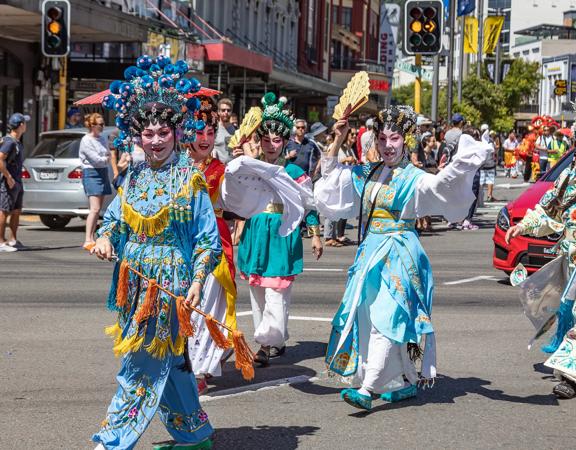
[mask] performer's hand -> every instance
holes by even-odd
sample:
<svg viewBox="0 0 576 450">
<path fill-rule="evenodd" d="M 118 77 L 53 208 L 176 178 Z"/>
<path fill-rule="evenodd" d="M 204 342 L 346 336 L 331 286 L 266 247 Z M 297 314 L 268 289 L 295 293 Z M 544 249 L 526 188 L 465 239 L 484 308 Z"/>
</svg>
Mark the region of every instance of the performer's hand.
<svg viewBox="0 0 576 450">
<path fill-rule="evenodd" d="M 340 136 L 346 137 L 345 136 L 347 135 L 349 127 L 348 118 L 344 118 L 339 120 L 333 125 L 333 130 L 335 134 L 335 139 Z"/>
<path fill-rule="evenodd" d="M 313 236 L 311 240 L 312 247 L 312 251 L 317 260 L 319 260 L 323 253 L 323 246 L 319 236 Z"/>
<path fill-rule="evenodd" d="M 199 282 L 193 282 L 188 292 L 185 302 L 186 306 L 193 307 L 197 308 L 200 304 L 201 300 L 201 295 L 202 287 Z"/>
<path fill-rule="evenodd" d="M 505 240 L 506 244 L 510 244 L 511 239 L 516 237 L 520 235 L 522 233 L 522 229 L 518 226 L 512 226 L 511 229 L 510 227 L 506 233 Z"/>
<path fill-rule="evenodd" d="M 90 254 L 95 254 L 99 259 L 111 261 L 114 253 L 113 247 L 110 241 L 107 237 L 101 237 L 97 239 L 95 244 L 90 251 Z"/>
<path fill-rule="evenodd" d="M 243 148 L 241 147 L 235 147 L 232 152 L 232 156 L 235 158 L 241 156 L 243 156 L 245 153 Z"/>
</svg>

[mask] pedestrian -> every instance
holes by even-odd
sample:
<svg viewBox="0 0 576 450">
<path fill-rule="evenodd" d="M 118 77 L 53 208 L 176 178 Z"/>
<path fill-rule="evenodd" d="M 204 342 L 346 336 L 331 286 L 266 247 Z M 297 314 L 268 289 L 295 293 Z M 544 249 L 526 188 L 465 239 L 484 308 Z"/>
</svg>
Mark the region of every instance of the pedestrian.
<svg viewBox="0 0 576 450">
<path fill-rule="evenodd" d="M 2 138 L 0 145 L 0 252 L 14 252 L 23 246 L 17 238 L 19 222 L 23 204 L 23 197 L 24 193 L 22 181 L 22 172 L 24 157 L 24 147 L 21 141 L 23 135 L 27 129 L 27 123 L 31 117 L 20 113 L 13 113 L 7 123 L 9 131 L 8 135 Z M 7 223 L 11 236 L 6 240 L 6 229 Z"/>
<path fill-rule="evenodd" d="M 279 235 L 284 209 L 283 203 L 269 203 L 264 212 L 252 216 L 246 221 L 238 248 L 237 267 L 243 279 L 248 279 L 255 332 L 254 339 L 261 346 L 253 360 L 262 367 L 269 366 L 269 359 L 284 355 L 289 336 L 288 329 L 288 319 L 294 279 L 303 271 L 303 250 L 302 239 L 299 226 L 286 236 Z M 285 107 L 287 100 L 283 96 L 276 100 L 274 93 L 267 93 L 262 100 L 263 106 L 262 121 L 257 131 L 260 136 L 263 158 L 270 172 L 278 171 L 274 166 L 285 166 L 285 172 L 300 185 L 303 193 L 312 196 L 312 184 L 309 176 L 301 167 L 293 163 L 285 162 L 286 149 L 293 126 L 293 119 Z M 318 216 L 316 211 L 306 211 L 305 220 L 311 239 L 312 253 L 319 259 L 323 251 L 320 235 Z M 224 197 L 224 204 L 238 209 L 240 203 L 251 205 L 252 201 L 251 195 L 235 194 L 242 197 L 234 201 Z"/>
<path fill-rule="evenodd" d="M 451 121 L 452 125 L 450 129 L 447 130 L 444 136 L 444 141 L 447 147 L 456 147 L 462 134 L 462 131 L 466 122 L 466 121 L 463 115 L 459 113 L 455 113 L 452 117 Z"/>
<path fill-rule="evenodd" d="M 70 107 L 67 112 L 67 118 L 65 128 L 68 129 L 81 128 L 83 127 L 82 118 L 80 111 L 77 107 Z"/>
<path fill-rule="evenodd" d="M 286 161 L 290 162 L 301 168 L 306 174 L 312 178 L 315 172 L 321 153 L 319 146 L 312 136 L 307 134 L 307 122 L 303 119 L 296 119 L 294 122 L 294 135 L 289 139 L 285 149 L 285 157 Z M 315 123 L 316 127 L 313 133 L 317 136 L 319 135 L 318 131 L 323 132 L 327 129 L 323 125 L 319 127 Z"/>
<path fill-rule="evenodd" d="M 420 142 L 411 153 L 411 162 L 417 167 L 428 173 L 434 174 L 438 173 L 438 165 L 433 151 L 436 149 L 436 137 L 429 132 L 425 132 L 421 137 Z M 416 220 L 416 230 L 427 232 L 432 232 L 432 224 L 430 216 L 424 216 Z"/>
<path fill-rule="evenodd" d="M 537 138 L 535 145 L 535 149 L 538 155 L 539 162 L 540 174 L 544 174 L 548 168 L 548 155 L 549 151 L 552 147 L 553 137 L 554 128 L 550 126 L 545 125 L 542 130 L 542 135 Z"/>
<path fill-rule="evenodd" d="M 367 131 L 366 122 L 369 118 L 369 116 L 363 113 L 359 115 L 359 123 L 360 125 L 358 129 L 358 134 L 356 140 L 357 158 L 359 162 L 364 162 L 366 156 L 362 152 L 362 145 L 361 143 L 362 135 Z"/>
<path fill-rule="evenodd" d="M 515 178 L 517 177 L 517 163 L 515 155 L 516 154 L 516 150 L 519 144 L 514 131 L 510 131 L 508 138 L 504 141 L 503 145 L 504 155 L 504 159 L 505 177 L 510 178 L 510 177 Z"/>
<path fill-rule="evenodd" d="M 85 238 L 83 247 L 87 249 L 91 247 L 94 243 L 94 234 L 103 204 L 105 196 L 112 193 L 111 186 L 108 173 L 110 161 L 110 153 L 107 142 L 102 133 L 104 126 L 104 120 L 101 114 L 97 113 L 93 113 L 85 116 L 85 126 L 88 130 L 85 136 L 81 139 L 79 149 L 79 158 L 81 162 L 82 172 L 82 181 L 85 193 L 89 200 L 89 213 L 86 221 Z"/>
<path fill-rule="evenodd" d="M 555 166 L 565 153 L 568 147 L 564 139 L 564 135 L 559 131 L 555 131 L 553 137 L 550 148 L 548 151 L 549 167 L 551 168 Z"/>
<path fill-rule="evenodd" d="M 357 143 L 356 137 L 357 135 L 357 129 L 350 126 L 347 136 L 338 153 L 338 161 L 342 164 L 351 166 L 359 164 L 355 148 Z M 345 232 L 347 223 L 347 219 L 341 217 L 336 224 L 336 240 L 343 245 L 351 245 L 355 243 L 352 240 L 345 236 Z"/>
<path fill-rule="evenodd" d="M 361 151 L 365 162 L 377 162 L 379 159 L 378 154 L 376 150 L 376 142 L 374 130 L 374 118 L 370 118 L 366 120 L 366 128 L 360 139 Z"/>
<path fill-rule="evenodd" d="M 487 191 L 487 202 L 494 202 L 498 201 L 493 195 L 496 177 L 497 155 L 494 138 L 496 134 L 494 131 L 488 131 L 486 140 L 483 137 L 483 141 L 488 143 L 492 149 L 492 152 L 488 155 L 488 159 L 482 166 L 480 170 L 480 185 L 482 191 L 486 185 Z"/>
<path fill-rule="evenodd" d="M 475 231 L 479 229 L 479 226 L 473 223 L 472 220 L 476 212 L 476 210 L 481 193 L 481 170 L 477 169 L 472 180 L 472 192 L 474 199 L 465 218 L 460 224 L 455 226 L 449 222 L 447 227 L 450 229 L 456 228 L 465 231 Z M 480 131 L 476 128 L 467 126 L 467 127 L 463 129 L 463 134 L 471 136 L 476 141 L 482 141 L 487 145 L 481 149 L 485 158 L 488 158 L 493 149 L 489 144 L 482 140 Z M 484 150 L 488 148 L 488 151 Z"/>
<path fill-rule="evenodd" d="M 174 441 L 154 445 L 155 450 L 178 448 L 210 449 L 213 430 L 207 416 L 199 402 L 196 382 L 186 352 L 186 340 L 194 335 L 190 321 L 190 307 L 197 307 L 201 301 L 203 285 L 221 257 L 221 246 L 214 212 L 203 175 L 190 165 L 187 153 L 176 151 L 182 145 L 189 143 L 197 124 L 193 108 L 186 109 L 186 96 L 197 82 L 186 77 L 187 65 L 183 60 L 173 65 L 162 56 L 153 62 L 147 55 L 137 59 L 137 64 L 150 82 L 146 88 L 140 82 L 140 77 L 122 83 L 131 94 L 126 108 L 117 108 L 124 101 L 120 95 L 113 95 L 104 102 L 107 107 L 118 109 L 117 120 L 128 140 L 140 137 L 147 161 L 130 170 L 121 192 L 108 207 L 95 246 L 90 251 L 102 259 L 118 258 L 113 275 L 108 304 L 109 308 L 118 312 L 118 322 L 107 329 L 107 333 L 115 337 L 114 352 L 123 358 L 118 376 L 118 388 L 99 431 L 92 438 L 98 445 L 96 450 L 133 449 L 157 412 Z M 159 76 L 157 67 L 176 69 L 182 78 L 176 87 L 163 81 L 166 74 Z M 178 296 L 177 300 L 165 293 L 160 287 Z M 129 269 L 137 269 L 145 278 Z"/>
<path fill-rule="evenodd" d="M 232 158 L 231 152 L 228 148 L 228 141 L 236 130 L 230 120 L 233 107 L 232 101 L 226 97 L 219 100 L 217 105 L 218 109 L 219 123 L 217 129 L 217 133 L 215 137 L 215 141 L 213 153 L 213 156 L 225 164 L 229 162 Z"/>
<path fill-rule="evenodd" d="M 205 128 L 197 131 L 195 140 L 186 146 L 192 163 L 204 176 L 207 183 L 209 196 L 213 206 L 222 247 L 222 257 L 213 272 L 207 276 L 204 286 L 200 307 L 205 312 L 212 315 L 218 321 L 227 325 L 233 330 L 237 328 L 236 319 L 236 299 L 235 268 L 231 233 L 224 217 L 225 213 L 220 196 L 221 188 L 225 170 L 225 165 L 212 156 L 216 132 L 219 123 L 216 103 L 211 97 L 201 97 L 201 107 L 199 114 L 204 118 Z M 207 378 L 218 377 L 222 375 L 222 360 L 226 352 L 214 342 L 202 316 L 195 314 L 192 318 L 192 322 L 196 330 L 195 336 L 187 341 L 190 360 L 197 382 L 199 396 L 208 391 Z"/>
<path fill-rule="evenodd" d="M 230 114 L 230 124 L 235 128 L 233 129 L 238 129 L 239 127 L 239 119 L 237 114 L 233 112 L 233 113 Z"/>
<path fill-rule="evenodd" d="M 341 398 L 354 407 L 371 410 L 373 397 L 393 401 L 416 396 L 418 383 L 431 384 L 436 375 L 436 352 L 434 332 L 431 321 L 433 286 L 431 267 L 414 227 L 415 219 L 427 215 L 442 214 L 452 221 L 461 219 L 473 199 L 469 191 L 473 174 L 484 159 L 488 147 L 467 136 L 461 136 L 458 153 L 453 162 L 437 175 L 428 174 L 410 164 L 404 165 L 405 152 L 416 144 L 416 115 L 409 106 L 392 106 L 379 112 L 377 144 L 383 163 L 366 166 L 346 166 L 337 163 L 336 156 L 347 132 L 348 124 L 344 118 L 335 124 L 336 142 L 322 159 L 322 178 L 315 187 L 315 198 L 319 211 L 327 217 L 349 217 L 368 215 L 354 264 L 350 269 L 342 302 L 332 322 L 332 329 L 326 359 L 330 372 L 347 378 L 354 387 L 341 391 Z M 422 355 L 422 373 L 417 372 L 413 362 Z"/>
</svg>

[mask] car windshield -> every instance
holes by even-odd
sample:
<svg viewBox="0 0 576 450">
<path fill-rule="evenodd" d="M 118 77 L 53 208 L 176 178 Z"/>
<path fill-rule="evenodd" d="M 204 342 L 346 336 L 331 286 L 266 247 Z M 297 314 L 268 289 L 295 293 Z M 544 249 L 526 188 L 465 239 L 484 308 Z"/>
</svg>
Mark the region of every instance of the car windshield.
<svg viewBox="0 0 576 450">
<path fill-rule="evenodd" d="M 572 156 L 573 152 L 570 152 L 563 158 L 550 170 L 539 180 L 543 181 L 554 182 L 559 177 L 563 170 L 567 168 L 573 160 Z"/>
<path fill-rule="evenodd" d="M 56 136 L 44 136 L 34 149 L 30 157 L 35 158 L 44 157 L 48 155 L 52 156 L 55 158 L 78 158 L 80 141 L 83 135 L 60 135 Z"/>
</svg>

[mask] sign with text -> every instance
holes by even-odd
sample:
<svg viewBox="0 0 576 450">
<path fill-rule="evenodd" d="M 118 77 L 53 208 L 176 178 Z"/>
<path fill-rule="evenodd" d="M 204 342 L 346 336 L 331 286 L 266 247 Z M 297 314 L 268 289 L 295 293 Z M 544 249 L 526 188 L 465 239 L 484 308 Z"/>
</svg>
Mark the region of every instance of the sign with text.
<svg viewBox="0 0 576 450">
<path fill-rule="evenodd" d="M 567 85 L 567 80 L 555 80 L 554 86 L 554 95 L 559 96 L 563 96 L 567 94 L 567 89 L 568 83 Z"/>
</svg>

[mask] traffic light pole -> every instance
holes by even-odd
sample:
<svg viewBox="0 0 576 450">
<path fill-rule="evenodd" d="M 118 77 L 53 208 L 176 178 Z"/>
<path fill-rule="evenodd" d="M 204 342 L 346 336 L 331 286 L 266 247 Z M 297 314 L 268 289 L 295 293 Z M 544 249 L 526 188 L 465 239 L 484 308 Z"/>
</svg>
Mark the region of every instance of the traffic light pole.
<svg viewBox="0 0 576 450">
<path fill-rule="evenodd" d="M 420 114 L 421 110 L 421 80 L 422 58 L 422 54 L 415 54 L 415 65 L 417 69 L 417 75 L 415 79 L 414 90 L 414 109 L 417 114 Z"/>
<path fill-rule="evenodd" d="M 67 97 L 66 99 L 67 91 L 67 56 L 60 58 L 59 85 L 59 99 L 58 122 L 58 129 L 64 129 L 66 124 L 66 111 Z"/>
<path fill-rule="evenodd" d="M 439 81 L 439 55 L 435 55 L 433 58 L 433 77 L 432 96 L 431 115 L 431 119 L 435 124 L 438 120 L 438 103 Z"/>
<path fill-rule="evenodd" d="M 450 12 L 449 16 L 450 24 L 449 45 L 448 64 L 448 72 L 447 76 L 448 80 L 447 93 L 447 120 L 450 121 L 452 116 L 453 90 L 454 57 L 454 40 L 455 36 L 456 16 L 456 1 L 450 1 Z"/>
</svg>

